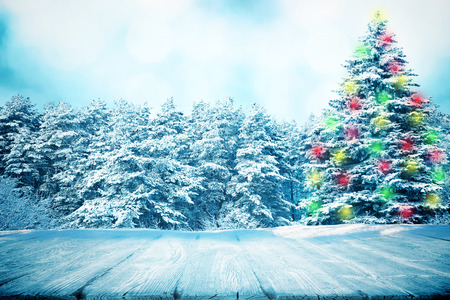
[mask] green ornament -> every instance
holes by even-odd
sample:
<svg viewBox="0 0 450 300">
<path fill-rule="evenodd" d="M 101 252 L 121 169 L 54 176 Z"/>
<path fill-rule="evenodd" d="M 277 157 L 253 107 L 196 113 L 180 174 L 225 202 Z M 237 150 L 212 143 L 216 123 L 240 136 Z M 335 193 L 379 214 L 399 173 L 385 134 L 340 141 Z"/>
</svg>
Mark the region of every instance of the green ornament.
<svg viewBox="0 0 450 300">
<path fill-rule="evenodd" d="M 308 207 L 308 212 L 311 214 L 315 213 L 320 209 L 321 205 L 320 201 L 318 200 L 314 200 L 311 202 L 310 203 Z"/>
<path fill-rule="evenodd" d="M 383 199 L 387 201 L 391 201 L 395 196 L 395 191 L 392 187 L 388 186 L 385 186 L 380 189 L 380 195 Z"/>
</svg>

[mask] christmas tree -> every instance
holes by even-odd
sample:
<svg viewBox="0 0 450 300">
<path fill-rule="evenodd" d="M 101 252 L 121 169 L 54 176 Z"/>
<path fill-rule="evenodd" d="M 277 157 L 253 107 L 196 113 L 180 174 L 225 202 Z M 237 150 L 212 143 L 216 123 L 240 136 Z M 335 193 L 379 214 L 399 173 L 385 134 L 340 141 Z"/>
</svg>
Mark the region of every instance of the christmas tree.
<svg viewBox="0 0 450 300">
<path fill-rule="evenodd" d="M 442 186 L 446 178 L 445 166 L 446 160 L 445 152 L 439 146 L 439 129 L 431 126 L 428 118 L 434 112 L 434 107 L 428 98 L 421 95 L 416 89 L 418 85 L 413 82 L 412 77 L 416 75 L 406 66 L 407 62 L 401 48 L 396 45 L 395 35 L 387 31 L 387 22 L 383 17 L 381 12 L 376 12 L 374 18 L 369 24 L 366 36 L 361 39 L 351 60 L 346 61 L 345 67 L 348 71 L 348 77 L 344 79 L 338 92 L 338 99 L 330 101 L 330 108 L 325 111 L 322 117 L 322 122 L 312 129 L 307 141 L 308 149 L 306 153 L 309 162 L 306 167 L 308 184 L 312 190 L 312 196 L 299 205 L 305 213 L 307 222 L 312 223 L 332 224 L 344 222 L 375 222 L 379 223 L 406 222 L 426 222 L 428 217 L 445 209 L 449 205 L 441 197 Z"/>
</svg>

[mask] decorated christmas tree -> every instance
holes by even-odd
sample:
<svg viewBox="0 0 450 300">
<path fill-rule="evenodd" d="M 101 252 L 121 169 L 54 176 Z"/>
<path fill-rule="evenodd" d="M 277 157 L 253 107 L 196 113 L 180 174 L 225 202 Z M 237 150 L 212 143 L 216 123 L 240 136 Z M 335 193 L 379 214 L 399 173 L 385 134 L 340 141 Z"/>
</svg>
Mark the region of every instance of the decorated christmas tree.
<svg viewBox="0 0 450 300">
<path fill-rule="evenodd" d="M 445 168 L 446 158 L 445 152 L 439 146 L 439 129 L 431 126 L 428 119 L 434 108 L 429 98 L 424 97 L 417 90 L 418 85 L 414 83 L 412 70 L 408 69 L 404 54 L 398 46 L 394 35 L 387 30 L 387 22 L 383 17 L 381 12 L 376 12 L 374 18 L 369 24 L 366 36 L 361 39 L 351 60 L 347 61 L 345 65 L 349 76 L 342 82 L 337 99 L 330 101 L 330 108 L 324 112 L 321 123 L 312 129 L 307 141 L 308 149 L 306 153 L 309 162 L 306 167 L 308 184 L 312 191 L 312 196 L 299 205 L 305 213 L 307 222 L 312 223 L 332 224 L 344 222 L 379 222 L 383 223 L 402 222 L 426 222 L 429 217 L 446 209 L 448 202 L 442 198 L 441 191 L 446 178 Z"/>
</svg>

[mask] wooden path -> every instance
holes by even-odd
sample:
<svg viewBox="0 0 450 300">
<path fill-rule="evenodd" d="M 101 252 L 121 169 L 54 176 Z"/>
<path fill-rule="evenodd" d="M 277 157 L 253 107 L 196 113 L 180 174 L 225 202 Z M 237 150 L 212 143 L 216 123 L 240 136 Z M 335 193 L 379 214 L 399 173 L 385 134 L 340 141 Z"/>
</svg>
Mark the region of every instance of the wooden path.
<svg viewBox="0 0 450 300">
<path fill-rule="evenodd" d="M 19 297 L 93 299 L 268 299 L 408 299 L 421 298 L 432 299 L 450 296 L 450 226 L 412 225 L 343 225 L 339 226 L 303 227 L 299 226 L 262 230 L 241 230 L 214 232 L 173 232 L 154 230 L 79 230 L 0 232 L 0 298 Z"/>
</svg>

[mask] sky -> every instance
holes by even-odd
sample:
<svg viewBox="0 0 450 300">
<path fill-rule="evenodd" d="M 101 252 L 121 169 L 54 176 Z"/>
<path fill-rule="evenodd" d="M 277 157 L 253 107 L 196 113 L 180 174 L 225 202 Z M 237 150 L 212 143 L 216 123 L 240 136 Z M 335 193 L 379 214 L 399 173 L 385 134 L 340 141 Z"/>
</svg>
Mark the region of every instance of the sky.
<svg viewBox="0 0 450 300">
<path fill-rule="evenodd" d="M 390 0 L 386 1 L 334 0 L 297 1 L 293 0 L 175 0 L 166 1 L 58 0 L 0 0 L 0 106 L 17 93 L 27 97 L 41 109 L 51 101 L 65 101 L 76 107 L 87 105 L 94 99 L 101 99 L 109 103 L 122 99 L 138 104 L 147 103 L 157 111 L 165 100 L 172 97 L 179 110 L 189 113 L 193 103 L 201 100 L 209 102 L 233 97 L 236 104 L 248 108 L 253 103 L 260 104 L 280 120 L 303 122 L 311 113 L 318 114 L 335 95 L 333 91 L 347 74 L 342 64 L 351 57 L 360 36 L 364 35 L 369 21 L 375 10 L 382 9 L 389 20 L 388 27 L 403 48 L 410 66 L 419 76 L 414 81 L 421 85 L 419 92 L 432 98 L 442 111 L 450 113 L 450 0 Z"/>
</svg>

